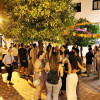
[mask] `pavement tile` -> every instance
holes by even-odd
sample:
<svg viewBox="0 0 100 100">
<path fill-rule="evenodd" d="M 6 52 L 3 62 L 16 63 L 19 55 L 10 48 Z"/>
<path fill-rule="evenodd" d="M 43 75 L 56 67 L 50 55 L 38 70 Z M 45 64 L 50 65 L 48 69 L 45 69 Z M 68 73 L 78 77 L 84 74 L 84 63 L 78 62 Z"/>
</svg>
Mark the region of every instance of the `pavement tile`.
<svg viewBox="0 0 100 100">
<path fill-rule="evenodd" d="M 3 79 L 4 81 L 3 83 L 3 81 L 1 81 L 0 79 L 0 100 L 34 100 L 34 98 L 35 88 L 31 87 L 28 83 L 26 78 L 26 80 L 19 77 L 18 73 L 17 72 L 13 72 L 12 79 L 12 83 L 13 81 L 14 85 L 9 87 L 4 83 L 5 82 L 6 82 L 6 80 L 7 74 L 3 74 Z M 96 77 L 96 75 L 89 77 L 85 76 L 87 75 L 82 75 L 81 79 L 80 80 L 80 100 L 100 100 L 100 79 L 99 81 Z M 42 99 L 45 100 L 46 100 L 46 92 L 44 88 L 42 95 Z M 60 95 L 59 100 L 67 100 L 65 96 L 61 96 Z"/>
</svg>

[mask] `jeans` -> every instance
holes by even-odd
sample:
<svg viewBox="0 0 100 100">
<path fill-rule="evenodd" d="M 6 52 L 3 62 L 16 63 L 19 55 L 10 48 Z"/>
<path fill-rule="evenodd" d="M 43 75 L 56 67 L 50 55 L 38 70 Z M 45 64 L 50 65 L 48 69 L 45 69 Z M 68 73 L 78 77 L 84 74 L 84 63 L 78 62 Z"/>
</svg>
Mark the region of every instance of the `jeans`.
<svg viewBox="0 0 100 100">
<path fill-rule="evenodd" d="M 60 91 L 62 84 L 61 79 L 60 77 L 58 84 L 57 85 L 51 84 L 50 85 L 47 81 L 46 83 L 46 86 L 48 94 L 47 95 L 47 99 L 45 100 L 51 100 L 52 93 L 53 95 L 53 100 L 58 100 L 59 91 Z"/>
<path fill-rule="evenodd" d="M 78 79 L 78 77 L 76 73 L 70 73 L 72 74 L 68 74 L 66 80 L 66 88 L 67 100 L 77 100 L 76 90 Z"/>
<path fill-rule="evenodd" d="M 4 64 L 3 65 L 2 60 L 0 60 L 0 74 L 2 72 L 1 67 L 5 65 Z"/>
</svg>

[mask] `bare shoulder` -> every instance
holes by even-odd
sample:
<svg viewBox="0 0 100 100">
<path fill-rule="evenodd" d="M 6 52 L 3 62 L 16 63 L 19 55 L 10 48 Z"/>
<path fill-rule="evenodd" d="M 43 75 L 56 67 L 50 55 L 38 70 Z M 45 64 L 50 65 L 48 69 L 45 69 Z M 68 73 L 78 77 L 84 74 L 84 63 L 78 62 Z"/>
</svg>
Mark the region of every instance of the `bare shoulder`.
<svg viewBox="0 0 100 100">
<path fill-rule="evenodd" d="M 38 58 L 35 62 L 35 64 L 40 64 L 40 60 Z"/>
<path fill-rule="evenodd" d="M 36 68 L 40 68 L 41 63 L 39 59 L 38 58 L 35 62 L 34 67 Z"/>
<path fill-rule="evenodd" d="M 61 63 L 60 65 L 59 63 L 59 69 L 62 69 L 63 68 Z"/>
</svg>

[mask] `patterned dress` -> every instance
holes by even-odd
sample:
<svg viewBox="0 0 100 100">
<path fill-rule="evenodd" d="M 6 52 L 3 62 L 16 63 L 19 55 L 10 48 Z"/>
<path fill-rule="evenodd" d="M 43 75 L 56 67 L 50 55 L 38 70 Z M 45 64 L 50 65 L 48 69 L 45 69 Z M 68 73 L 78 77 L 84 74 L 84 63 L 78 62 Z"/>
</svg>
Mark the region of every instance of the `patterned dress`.
<svg viewBox="0 0 100 100">
<path fill-rule="evenodd" d="M 42 72 L 34 72 L 34 80 L 36 80 L 40 79 L 40 85 L 45 85 L 46 81 L 46 72 L 44 71 L 40 71 Z M 40 69 L 44 68 L 46 63 L 43 61 L 41 61 L 41 64 Z"/>
</svg>

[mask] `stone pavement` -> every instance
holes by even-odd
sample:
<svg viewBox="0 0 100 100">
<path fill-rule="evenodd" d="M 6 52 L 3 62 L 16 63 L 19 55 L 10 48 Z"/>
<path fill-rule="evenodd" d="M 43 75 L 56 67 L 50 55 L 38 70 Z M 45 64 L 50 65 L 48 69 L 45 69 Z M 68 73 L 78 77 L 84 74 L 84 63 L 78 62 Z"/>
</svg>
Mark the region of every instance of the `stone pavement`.
<svg viewBox="0 0 100 100">
<path fill-rule="evenodd" d="M 13 72 L 12 83 L 13 81 L 14 85 L 9 87 L 4 83 L 5 82 L 7 74 L 3 74 L 3 79 L 4 82 L 1 81 L 0 82 L 0 100 L 34 100 L 34 96 L 35 88 L 31 87 L 26 80 L 19 77 L 17 72 Z M 82 75 L 82 77 L 80 81 L 80 96 L 81 96 L 80 100 L 100 100 L 100 80 L 97 79 L 96 76 L 88 77 L 84 75 Z M 44 91 L 42 94 L 42 99 L 45 100 L 46 100 L 46 94 Z M 67 99 L 63 96 L 59 97 L 59 100 L 65 100 Z"/>
</svg>

